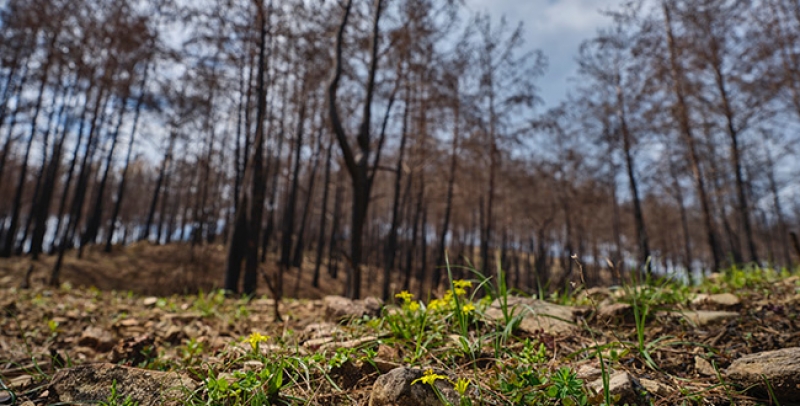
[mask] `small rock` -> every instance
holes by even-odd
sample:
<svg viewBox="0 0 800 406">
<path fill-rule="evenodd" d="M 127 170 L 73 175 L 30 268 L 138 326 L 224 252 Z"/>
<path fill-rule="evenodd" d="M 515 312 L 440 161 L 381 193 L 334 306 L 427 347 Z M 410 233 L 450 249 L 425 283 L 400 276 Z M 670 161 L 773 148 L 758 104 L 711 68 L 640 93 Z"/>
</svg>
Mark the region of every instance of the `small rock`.
<svg viewBox="0 0 800 406">
<path fill-rule="evenodd" d="M 640 383 L 649 394 L 654 395 L 661 397 L 665 397 L 671 394 L 672 390 L 668 386 L 661 383 L 657 381 L 641 378 L 639 381 Z"/>
<path fill-rule="evenodd" d="M 423 370 L 404 367 L 398 367 L 379 377 L 374 384 L 369 401 L 369 406 L 441 406 L 442 402 L 430 385 L 420 382 L 412 384 L 414 380 L 421 378 L 424 374 Z M 445 399 L 452 404 L 459 404 L 460 397 L 455 391 L 452 384 L 446 380 L 437 380 L 434 384 Z M 447 375 L 441 371 L 433 371 L 438 374 Z"/>
<path fill-rule="evenodd" d="M 376 357 L 386 360 L 394 360 L 399 358 L 400 354 L 397 348 L 383 344 L 379 344 L 376 354 Z"/>
<path fill-rule="evenodd" d="M 110 333 L 98 327 L 88 326 L 82 333 L 78 341 L 78 345 L 88 347 L 100 352 L 106 352 L 112 349 L 115 343 L 114 338 Z"/>
<path fill-rule="evenodd" d="M 695 368 L 698 373 L 702 375 L 709 376 L 716 376 L 717 372 L 709 362 L 705 359 L 699 356 L 695 356 Z"/>
<path fill-rule="evenodd" d="M 334 341 L 334 337 L 319 337 L 321 338 L 316 338 L 305 341 L 302 345 L 305 348 L 312 351 L 317 351 L 324 345 L 330 343 Z"/>
<path fill-rule="evenodd" d="M 302 335 L 311 339 L 315 338 L 328 337 L 332 336 L 340 331 L 340 328 L 337 324 L 328 322 L 322 322 L 320 323 L 312 323 L 306 326 L 303 331 Z"/>
<path fill-rule="evenodd" d="M 579 295 L 582 298 L 588 298 L 597 302 L 604 300 L 613 296 L 613 292 L 609 288 L 605 287 L 593 287 L 581 292 Z"/>
<path fill-rule="evenodd" d="M 179 374 L 135 368 L 104 363 L 102 364 L 87 364 L 71 368 L 60 369 L 55 375 L 49 386 L 48 400 L 54 402 L 77 403 L 94 403 L 107 401 L 111 393 L 112 384 L 116 382 L 117 394 L 121 400 L 129 397 L 140 406 L 161 405 L 175 406 L 187 403 L 187 398 L 197 387 L 196 383 L 188 377 Z"/>
<path fill-rule="evenodd" d="M 32 376 L 25 374 L 26 375 L 21 375 L 11 379 L 8 383 L 8 387 L 18 391 L 27 387 L 33 383 L 34 381 Z"/>
<path fill-rule="evenodd" d="M 358 347 L 364 344 L 373 342 L 377 341 L 377 337 L 371 336 L 367 336 L 361 338 L 339 342 L 330 342 L 320 345 L 319 350 L 334 350 L 339 348 L 350 349 Z"/>
<path fill-rule="evenodd" d="M 740 307 L 741 303 L 740 299 L 737 296 L 730 293 L 722 293 L 720 294 L 714 294 L 710 295 L 706 294 L 699 294 L 692 300 L 692 304 L 699 307 L 713 309 L 732 309 Z"/>
<path fill-rule="evenodd" d="M 131 318 L 127 318 L 129 319 L 124 319 L 115 324 L 118 326 L 123 327 L 133 327 L 139 325 L 139 321 L 135 319 Z"/>
<path fill-rule="evenodd" d="M 142 335 L 137 337 L 132 337 L 121 340 L 115 345 L 112 351 L 111 360 L 112 363 L 126 362 L 132 365 L 137 365 L 148 361 L 148 358 L 153 358 L 157 356 L 157 350 L 153 336 Z"/>
<path fill-rule="evenodd" d="M 530 333 L 541 331 L 551 334 L 565 333 L 571 331 L 577 327 L 573 324 L 574 314 L 578 309 L 571 307 L 558 305 L 537 299 L 512 296 L 507 301 L 508 312 L 513 315 L 524 314 L 523 318 L 520 324 L 519 329 L 525 332 Z M 504 322 L 504 315 L 502 309 L 500 300 L 496 299 L 485 312 L 485 315 L 496 321 Z"/>
<path fill-rule="evenodd" d="M 155 305 L 158 301 L 158 298 L 156 297 L 148 297 L 143 300 L 143 305 L 148 307 L 151 306 Z"/>
<path fill-rule="evenodd" d="M 263 369 L 263 364 L 261 361 L 255 360 L 248 360 L 243 362 L 243 367 L 245 371 L 259 371 Z"/>
<path fill-rule="evenodd" d="M 353 300 L 340 296 L 326 296 L 323 300 L 326 318 L 337 322 L 351 319 L 360 318 L 366 315 L 371 316 L 377 316 L 380 312 L 380 304 L 376 305 L 378 299 L 358 300 Z"/>
<path fill-rule="evenodd" d="M 596 316 L 598 320 L 602 323 L 614 325 L 630 325 L 635 323 L 635 312 L 632 305 L 625 303 L 615 303 L 606 305 L 598 309 Z"/>
<path fill-rule="evenodd" d="M 608 388 L 610 396 L 619 397 L 618 401 L 614 404 L 624 404 L 635 405 L 646 404 L 645 400 L 640 395 L 641 385 L 637 379 L 626 372 L 618 372 L 613 374 L 609 377 Z M 603 380 L 601 378 L 589 384 L 589 387 L 597 393 L 603 393 Z"/>
<path fill-rule="evenodd" d="M 596 366 L 588 364 L 584 364 L 579 367 L 576 372 L 576 378 L 581 379 L 585 381 L 592 381 L 602 377 L 603 370 Z M 608 369 L 605 371 L 608 372 Z"/>
<path fill-rule="evenodd" d="M 769 396 L 769 391 L 766 382 L 770 384 L 772 392 L 780 403 L 791 403 L 800 402 L 800 347 L 792 347 L 783 349 L 746 355 L 732 362 L 725 372 L 728 380 L 761 396 Z"/>
<path fill-rule="evenodd" d="M 186 333 L 185 333 L 183 328 L 174 325 L 170 325 L 163 333 L 163 340 L 171 344 L 176 344 L 180 343 L 183 339 L 187 337 Z"/>
<path fill-rule="evenodd" d="M 696 311 L 677 311 L 665 312 L 667 314 L 679 317 L 697 326 L 704 326 L 710 324 L 721 322 L 736 318 L 740 316 L 740 314 L 736 312 L 724 311 L 718 311 L 698 310 Z"/>
</svg>

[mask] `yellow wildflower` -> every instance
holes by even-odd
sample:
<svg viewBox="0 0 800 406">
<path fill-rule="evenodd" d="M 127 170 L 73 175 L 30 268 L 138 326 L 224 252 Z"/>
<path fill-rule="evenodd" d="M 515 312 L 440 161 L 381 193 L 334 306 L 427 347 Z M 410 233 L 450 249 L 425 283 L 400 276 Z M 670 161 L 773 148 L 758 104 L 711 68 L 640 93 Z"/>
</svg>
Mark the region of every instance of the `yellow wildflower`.
<svg viewBox="0 0 800 406">
<path fill-rule="evenodd" d="M 446 306 L 446 302 L 444 300 L 438 299 L 434 299 L 429 302 L 428 307 L 430 310 L 435 311 L 443 308 Z"/>
<path fill-rule="evenodd" d="M 253 351 L 257 351 L 258 349 L 259 343 L 264 342 L 266 342 L 271 337 L 260 334 L 262 333 L 257 332 L 252 332 L 246 341 L 249 342 Z"/>
<path fill-rule="evenodd" d="M 457 296 L 465 296 L 467 292 L 466 291 L 464 288 L 455 287 L 454 292 Z"/>
<path fill-rule="evenodd" d="M 419 303 L 414 301 L 410 301 L 405 304 L 404 307 L 412 312 L 416 312 L 420 307 L 420 305 Z"/>
<path fill-rule="evenodd" d="M 470 313 L 476 309 L 475 307 L 472 303 L 468 303 L 462 306 L 462 312 L 467 314 Z"/>
<path fill-rule="evenodd" d="M 454 282 L 453 280 L 453 284 L 456 288 L 460 288 L 462 289 L 470 287 L 471 289 L 472 285 L 472 282 L 468 280 L 455 280 Z"/>
<path fill-rule="evenodd" d="M 413 385 L 421 381 L 423 384 L 434 385 L 437 380 L 449 380 L 446 376 L 434 373 L 433 369 L 427 369 L 422 377 L 414 380 L 410 383 Z"/>
<path fill-rule="evenodd" d="M 454 383 L 454 388 L 459 395 L 464 396 L 467 390 L 470 383 L 470 380 L 466 378 L 459 378 L 455 384 Z"/>
<path fill-rule="evenodd" d="M 410 302 L 414 295 L 404 290 L 394 296 L 397 298 L 403 299 L 402 300 L 407 303 Z"/>
<path fill-rule="evenodd" d="M 442 300 L 445 302 L 450 302 L 453 298 L 453 293 L 451 290 L 447 290 Z"/>
</svg>

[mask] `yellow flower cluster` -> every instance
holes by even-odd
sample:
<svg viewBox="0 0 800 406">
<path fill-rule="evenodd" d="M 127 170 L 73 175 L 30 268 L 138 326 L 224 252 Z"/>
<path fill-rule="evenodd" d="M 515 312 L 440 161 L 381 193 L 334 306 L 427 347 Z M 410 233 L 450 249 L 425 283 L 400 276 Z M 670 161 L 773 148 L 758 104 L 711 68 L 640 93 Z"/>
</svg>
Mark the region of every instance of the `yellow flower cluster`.
<svg viewBox="0 0 800 406">
<path fill-rule="evenodd" d="M 250 334 L 250 336 L 245 341 L 249 342 L 251 347 L 253 351 L 258 351 L 259 343 L 264 342 L 266 342 L 271 337 L 263 335 L 262 334 L 258 332 L 254 332 Z"/>
<path fill-rule="evenodd" d="M 405 290 L 398 293 L 394 296 L 404 301 L 406 303 L 410 302 L 413 298 L 414 296 L 413 294 Z"/>
<path fill-rule="evenodd" d="M 412 300 L 414 295 L 407 291 L 402 291 L 394 296 L 400 299 L 403 301 L 402 307 L 412 312 L 416 312 L 420 308 L 420 304 L 417 302 Z"/>
<path fill-rule="evenodd" d="M 437 380 L 450 380 L 446 376 L 434 373 L 433 369 L 427 369 L 424 373 L 422 377 L 419 378 L 412 381 L 411 384 L 413 385 L 420 382 L 424 384 L 434 385 Z"/>
<path fill-rule="evenodd" d="M 464 396 L 467 390 L 470 383 L 470 380 L 466 378 L 459 378 L 456 382 L 452 382 L 449 378 L 443 375 L 437 374 L 431 369 L 427 369 L 424 373 L 422 377 L 416 379 L 411 382 L 412 385 L 416 384 L 421 382 L 421 383 L 429 385 L 434 386 L 437 380 L 446 380 L 452 384 L 453 384 L 456 391 L 460 396 Z"/>
<path fill-rule="evenodd" d="M 472 287 L 472 282 L 467 280 L 455 280 L 453 283 L 453 290 L 447 290 L 441 299 L 434 299 L 429 302 L 428 308 L 434 311 L 448 308 L 455 303 L 454 298 L 456 296 L 466 301 L 467 289 Z M 470 302 L 462 306 L 462 310 L 465 314 L 475 310 L 475 307 Z"/>
</svg>

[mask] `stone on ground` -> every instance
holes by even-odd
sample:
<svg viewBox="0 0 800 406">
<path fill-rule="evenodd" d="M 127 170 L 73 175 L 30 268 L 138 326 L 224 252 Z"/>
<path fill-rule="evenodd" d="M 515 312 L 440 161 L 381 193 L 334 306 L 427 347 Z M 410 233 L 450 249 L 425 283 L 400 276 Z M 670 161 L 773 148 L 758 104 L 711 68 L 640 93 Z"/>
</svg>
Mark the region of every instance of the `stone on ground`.
<svg viewBox="0 0 800 406">
<path fill-rule="evenodd" d="M 736 295 L 729 293 L 723 293 L 719 294 L 699 294 L 692 300 L 692 304 L 699 307 L 711 309 L 734 309 L 740 307 L 741 303 L 740 299 Z"/>
<path fill-rule="evenodd" d="M 734 319 L 740 316 L 738 312 L 724 311 L 696 310 L 698 311 L 671 311 L 666 313 L 668 314 L 679 317 L 697 326 L 703 326 L 711 324 L 718 323 Z"/>
<path fill-rule="evenodd" d="M 371 316 L 379 316 L 382 304 L 377 298 L 369 298 L 362 300 L 353 300 L 340 296 L 331 295 L 333 296 L 326 296 L 323 300 L 326 318 L 337 322 L 352 319 L 360 318 L 366 315 Z"/>
<path fill-rule="evenodd" d="M 717 372 L 714 368 L 709 361 L 699 356 L 695 356 L 695 369 L 700 375 L 709 376 L 716 376 Z"/>
<path fill-rule="evenodd" d="M 530 333 L 541 331 L 551 334 L 565 333 L 573 330 L 577 327 L 573 322 L 575 313 L 577 309 L 572 307 L 559 305 L 536 299 L 510 296 L 507 303 L 509 313 L 515 315 L 523 314 L 523 317 L 519 329 L 525 332 Z M 504 315 L 502 309 L 500 299 L 495 299 L 485 313 L 488 317 L 497 321 L 504 321 Z"/>
<path fill-rule="evenodd" d="M 780 403 L 793 403 L 800 402 L 800 347 L 789 348 L 746 355 L 732 362 L 726 371 L 727 380 L 744 388 L 748 388 L 755 393 L 763 397 L 768 397 L 770 392 L 767 383 L 771 386 L 772 392 Z"/>
<path fill-rule="evenodd" d="M 609 393 L 614 398 L 619 397 L 615 404 L 641 405 L 648 404 L 641 394 L 644 389 L 638 380 L 627 372 L 616 372 L 609 377 L 608 387 Z M 595 393 L 602 394 L 604 389 L 602 377 L 590 383 L 589 386 Z"/>
<path fill-rule="evenodd" d="M 369 401 L 369 406 L 439 406 L 443 404 L 431 386 L 422 382 L 412 383 L 416 379 L 423 377 L 424 371 L 419 369 L 398 367 L 379 377 L 374 384 Z M 452 383 L 446 380 L 436 380 L 435 384 L 441 395 L 452 404 L 459 405 L 459 395 L 454 391 Z M 447 375 L 441 371 L 434 371 L 438 374 Z"/>
<path fill-rule="evenodd" d="M 116 381 L 116 391 L 120 402 L 129 397 L 140 406 L 160 405 L 175 406 L 185 404 L 188 398 L 198 385 L 188 377 L 175 373 L 147 370 L 105 363 L 99 364 L 86 364 L 71 368 L 60 369 L 55 375 L 49 386 L 49 401 L 55 402 L 78 403 L 89 403 L 106 402 L 110 399 L 112 384 Z"/>
<path fill-rule="evenodd" d="M 630 325 L 635 323 L 635 312 L 632 305 L 625 303 L 613 303 L 604 305 L 597 310 L 596 317 L 601 323 L 613 325 Z"/>
<path fill-rule="evenodd" d="M 78 341 L 78 345 L 88 347 L 100 352 L 106 352 L 111 350 L 114 346 L 116 342 L 112 334 L 109 332 L 101 328 L 93 326 L 88 326 L 82 333 L 82 334 Z"/>
</svg>

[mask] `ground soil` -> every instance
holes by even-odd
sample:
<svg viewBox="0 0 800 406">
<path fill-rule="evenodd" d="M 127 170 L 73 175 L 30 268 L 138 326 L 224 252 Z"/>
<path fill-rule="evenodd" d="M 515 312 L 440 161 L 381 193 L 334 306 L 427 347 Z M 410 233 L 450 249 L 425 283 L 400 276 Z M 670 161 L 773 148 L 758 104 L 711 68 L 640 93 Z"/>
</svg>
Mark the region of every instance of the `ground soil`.
<svg viewBox="0 0 800 406">
<path fill-rule="evenodd" d="M 256 330 L 281 339 L 283 345 L 298 345 L 309 338 L 301 334 L 307 327 L 324 319 L 324 306 L 320 298 L 343 291 L 343 278 L 334 279 L 323 269 L 321 289 L 310 288 L 311 268 L 303 270 L 298 299 L 283 300 L 280 305 L 281 321 L 273 317 L 274 302 L 265 287 L 255 299 L 225 298 L 213 292 L 222 285 L 224 248 L 220 246 L 193 249 L 186 245 L 156 246 L 142 242 L 106 255 L 97 248 L 88 248 L 82 260 L 68 253 L 58 289 L 45 284 L 54 259 L 48 256 L 34 263 L 27 258 L 0 259 L 0 380 L 17 383 L 21 396 L 45 405 L 40 397 L 54 371 L 68 364 L 111 361 L 139 365 L 124 356 L 125 347 L 148 333 L 158 348 L 158 361 L 144 360 L 150 368 L 170 369 L 182 365 L 200 381 L 205 370 L 222 361 L 210 355 L 236 344 Z M 736 309 L 741 317 L 723 323 L 700 327 L 676 318 L 653 319 L 646 328 L 644 342 L 652 343 L 668 337 L 664 344 L 653 348 L 652 355 L 660 370 L 649 369 L 640 355 L 621 353 L 616 366 L 637 377 L 661 381 L 670 391 L 652 399 L 654 404 L 747 404 L 766 403 L 720 383 L 720 376 L 710 376 L 699 371 L 696 359 L 701 356 L 723 371 L 733 360 L 745 354 L 800 345 L 798 277 L 792 277 L 733 292 L 743 301 Z M 615 324 L 601 321 L 591 314 L 601 305 L 587 298 L 581 304 L 587 309 L 583 328 L 569 335 L 552 335 L 541 332 L 528 335 L 546 345 L 554 367 L 567 365 L 577 369 L 588 362 L 584 350 L 599 343 L 630 341 L 636 337 L 635 326 L 623 322 Z M 377 375 L 346 363 L 338 373 L 348 384 L 344 394 L 321 390 L 313 404 L 346 404 L 365 399 Z M 403 363 L 405 348 L 379 348 L 399 365 Z M 296 269 L 285 278 L 285 291 L 293 292 L 297 277 Z M 201 343 L 202 353 L 188 356 L 186 350 L 191 342 Z M 368 295 L 378 295 L 378 283 L 365 286 Z M 107 339 L 92 336 L 91 327 L 107 333 Z M 19 288 L 32 265 L 28 288 Z M 691 309 L 688 303 L 672 304 L 680 308 Z"/>
</svg>

